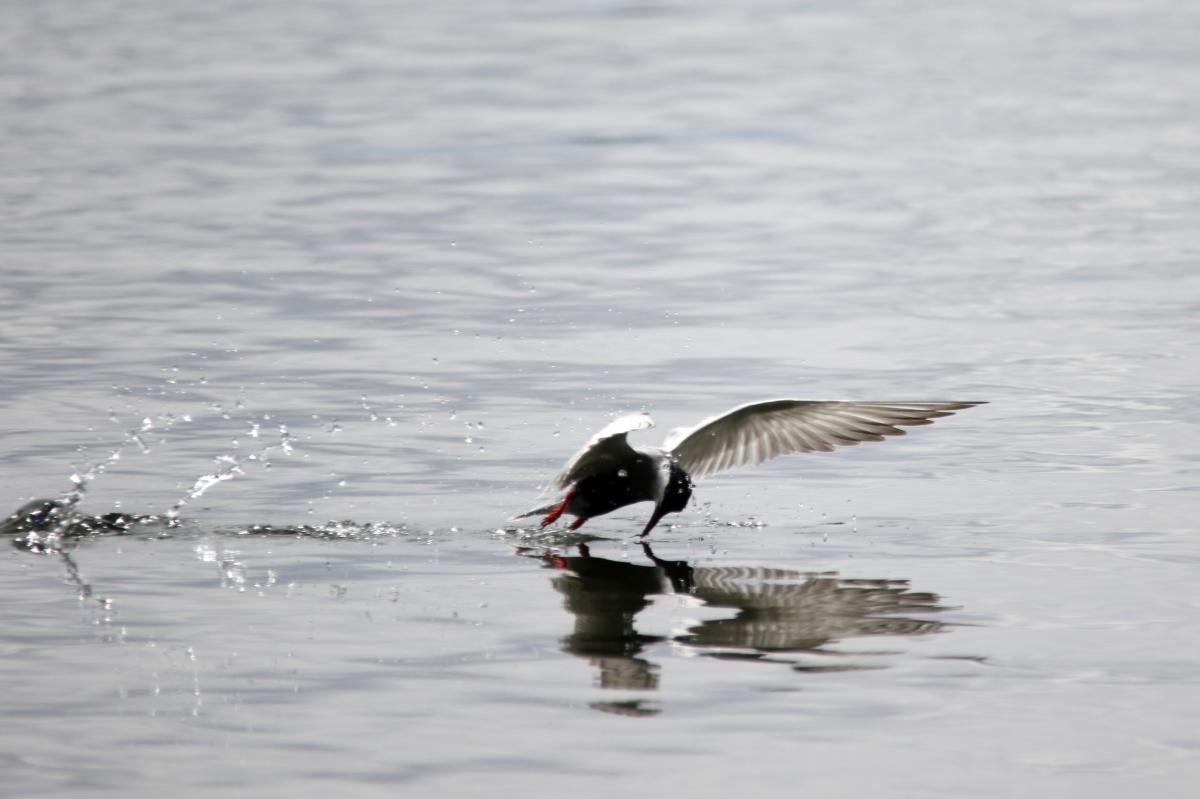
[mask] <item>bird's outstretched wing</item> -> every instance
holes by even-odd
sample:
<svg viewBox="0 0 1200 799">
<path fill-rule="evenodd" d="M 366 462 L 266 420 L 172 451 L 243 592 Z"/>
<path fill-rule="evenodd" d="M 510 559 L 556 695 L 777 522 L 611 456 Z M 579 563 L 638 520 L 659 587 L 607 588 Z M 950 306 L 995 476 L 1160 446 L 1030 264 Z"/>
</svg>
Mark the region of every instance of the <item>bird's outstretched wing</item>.
<svg viewBox="0 0 1200 799">
<path fill-rule="evenodd" d="M 746 404 L 704 421 L 692 428 L 672 431 L 663 445 L 694 478 L 742 465 L 755 464 L 786 453 L 830 451 L 839 446 L 882 440 L 885 436 L 905 434 L 901 427 L 931 424 L 932 419 L 950 415 L 955 411 L 984 403 L 978 402 L 857 402 L 780 399 Z"/>
<path fill-rule="evenodd" d="M 552 482 L 553 487 L 563 489 L 595 473 L 608 468 L 617 467 L 634 457 L 634 452 L 627 442 L 626 437 L 629 432 L 653 427 L 654 423 L 647 413 L 636 413 L 616 419 L 591 438 L 584 447 L 569 460 Z"/>
</svg>

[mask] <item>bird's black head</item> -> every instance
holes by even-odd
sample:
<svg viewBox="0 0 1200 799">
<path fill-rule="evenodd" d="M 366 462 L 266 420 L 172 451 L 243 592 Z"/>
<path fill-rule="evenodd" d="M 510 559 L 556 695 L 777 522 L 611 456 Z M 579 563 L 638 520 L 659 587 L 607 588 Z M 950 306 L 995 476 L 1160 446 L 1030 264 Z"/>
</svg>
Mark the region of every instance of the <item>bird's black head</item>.
<svg viewBox="0 0 1200 799">
<path fill-rule="evenodd" d="M 670 469 L 667 486 L 660 504 L 665 514 L 684 510 L 692 494 L 692 483 L 689 475 L 680 465 L 672 461 L 669 467 Z"/>
<path fill-rule="evenodd" d="M 691 496 L 691 479 L 685 470 L 672 460 L 668 465 L 669 470 L 667 482 L 662 498 L 658 502 L 648 523 L 641 535 L 645 536 L 653 529 L 665 514 L 682 511 L 686 506 Z"/>
</svg>

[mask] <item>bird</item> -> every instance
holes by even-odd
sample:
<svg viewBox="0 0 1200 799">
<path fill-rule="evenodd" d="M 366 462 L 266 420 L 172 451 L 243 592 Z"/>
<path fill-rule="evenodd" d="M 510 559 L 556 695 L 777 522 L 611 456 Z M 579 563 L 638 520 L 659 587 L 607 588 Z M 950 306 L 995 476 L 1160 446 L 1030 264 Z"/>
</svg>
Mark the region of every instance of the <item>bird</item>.
<svg viewBox="0 0 1200 799">
<path fill-rule="evenodd" d="M 576 530 L 590 519 L 638 502 L 651 501 L 655 506 L 640 537 L 646 537 L 666 514 L 682 511 L 690 500 L 694 480 L 714 473 L 792 453 L 819 452 L 905 434 L 903 427 L 926 425 L 961 410 L 986 403 L 979 401 L 869 402 L 830 400 L 773 399 L 742 404 L 690 427 L 671 429 L 661 447 L 634 447 L 626 440 L 629 433 L 654 427 L 653 419 L 645 411 L 620 417 L 601 429 L 569 460 L 549 484 L 555 498 L 513 518 L 518 519 L 545 514 L 540 523 L 543 529 L 567 513 L 575 517 L 569 529 Z"/>
</svg>

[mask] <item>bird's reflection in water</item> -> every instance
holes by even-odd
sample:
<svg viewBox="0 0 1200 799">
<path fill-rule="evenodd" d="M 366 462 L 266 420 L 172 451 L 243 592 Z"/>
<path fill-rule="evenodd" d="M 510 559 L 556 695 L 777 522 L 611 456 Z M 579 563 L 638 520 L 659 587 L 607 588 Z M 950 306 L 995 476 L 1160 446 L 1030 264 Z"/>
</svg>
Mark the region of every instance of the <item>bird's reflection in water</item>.
<svg viewBox="0 0 1200 799">
<path fill-rule="evenodd" d="M 946 623 L 920 617 L 947 609 L 936 594 L 911 591 L 906 580 L 843 579 L 833 572 L 816 574 L 766 567 L 691 566 L 685 561 L 660 560 L 646 543 L 641 546 L 650 564 L 638 564 L 593 556 L 586 544 L 578 545 L 578 556 L 526 552 L 563 573 L 551 580 L 574 619 L 574 630 L 561 640 L 563 650 L 586 658 L 598 668 L 598 686 L 607 689 L 654 691 L 660 686 L 660 666 L 646 657 L 644 651 L 655 643 L 668 642 L 707 657 L 789 662 L 796 671 L 811 672 L 881 668 L 861 663 L 862 657 L 889 653 L 855 652 L 855 661 L 830 646 L 841 639 L 860 636 L 921 635 L 945 630 Z M 695 621 L 680 634 L 650 635 L 640 633 L 634 624 L 638 615 L 659 594 L 689 595 L 708 607 L 734 611 L 733 617 Z M 646 715 L 658 712 L 650 702 L 635 700 L 594 703 L 597 709 L 631 715 Z"/>
</svg>

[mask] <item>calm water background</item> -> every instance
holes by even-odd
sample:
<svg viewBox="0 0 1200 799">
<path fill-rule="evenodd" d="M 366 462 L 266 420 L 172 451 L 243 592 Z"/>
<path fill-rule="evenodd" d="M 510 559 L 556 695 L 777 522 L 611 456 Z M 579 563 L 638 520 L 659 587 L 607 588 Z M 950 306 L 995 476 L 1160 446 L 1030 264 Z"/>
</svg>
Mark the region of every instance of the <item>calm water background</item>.
<svg viewBox="0 0 1200 799">
<path fill-rule="evenodd" d="M 1189 2 L 810 2 L 681 3 L 47 2 L 0 5 L 0 502 L 5 510 L 87 480 L 83 512 L 180 513 L 180 527 L 92 537 L 43 557 L 14 546 L 0 556 L 0 794 L 7 796 L 488 796 L 507 793 L 848 796 L 1190 796 L 1200 775 L 1200 547 L 1196 539 L 1200 302 L 1200 8 Z M 649 511 L 642 505 L 590 523 L 590 560 L 565 538 L 519 530 L 507 521 L 590 432 L 616 412 L 649 409 L 665 431 L 746 400 L 775 396 L 992 401 L 900 440 L 821 456 L 800 456 L 703 482 L 694 507 L 654 534 L 653 557 L 691 564 L 690 586 L 631 540 Z"/>
</svg>

